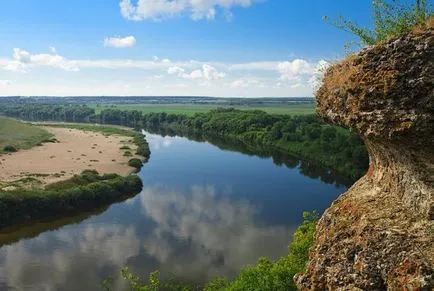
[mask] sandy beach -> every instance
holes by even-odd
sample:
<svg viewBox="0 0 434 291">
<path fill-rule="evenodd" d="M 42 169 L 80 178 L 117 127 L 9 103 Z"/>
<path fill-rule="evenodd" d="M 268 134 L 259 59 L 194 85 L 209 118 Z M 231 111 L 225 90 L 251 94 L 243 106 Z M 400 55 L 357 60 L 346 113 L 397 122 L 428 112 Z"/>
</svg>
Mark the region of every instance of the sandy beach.
<svg viewBox="0 0 434 291">
<path fill-rule="evenodd" d="M 127 136 L 114 135 L 106 136 L 101 133 L 65 128 L 52 127 L 44 126 L 43 128 L 55 135 L 58 142 L 54 143 L 45 143 L 40 146 L 10 154 L 0 155 L 0 181 L 12 181 L 27 177 L 33 177 L 39 180 L 44 184 L 47 184 L 67 179 L 71 177 L 75 174 L 80 174 L 83 170 L 90 169 L 96 170 L 100 173 L 116 173 L 122 175 L 127 175 L 135 170 L 126 163 L 133 157 L 124 156 L 125 150 L 119 149 L 123 146 L 127 146 L 131 148 L 130 152 L 134 153 L 137 147 L 131 142 L 132 138 Z"/>
</svg>

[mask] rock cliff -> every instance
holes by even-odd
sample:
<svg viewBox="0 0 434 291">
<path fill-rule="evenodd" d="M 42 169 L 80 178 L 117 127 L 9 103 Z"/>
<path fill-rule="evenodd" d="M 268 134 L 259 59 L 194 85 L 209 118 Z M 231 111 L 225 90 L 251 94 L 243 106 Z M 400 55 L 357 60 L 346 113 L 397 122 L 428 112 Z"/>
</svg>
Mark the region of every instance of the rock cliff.
<svg viewBox="0 0 434 291">
<path fill-rule="evenodd" d="M 336 200 L 319 221 L 314 245 L 311 249 L 307 272 L 296 276 L 297 285 L 302 290 L 433 290 L 434 285 L 434 112 L 434 30 L 432 26 L 418 29 L 405 35 L 365 49 L 330 67 L 325 73 L 323 85 L 317 92 L 317 113 L 329 122 L 351 128 L 363 137 L 370 155 L 370 167 L 367 174 Z"/>
</svg>

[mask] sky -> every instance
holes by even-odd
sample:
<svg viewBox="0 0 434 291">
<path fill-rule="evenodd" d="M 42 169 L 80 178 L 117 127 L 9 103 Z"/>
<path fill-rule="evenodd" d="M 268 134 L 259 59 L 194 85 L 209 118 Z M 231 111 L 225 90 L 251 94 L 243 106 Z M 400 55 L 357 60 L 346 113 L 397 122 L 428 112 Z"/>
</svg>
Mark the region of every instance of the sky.
<svg viewBox="0 0 434 291">
<path fill-rule="evenodd" d="M 311 96 L 321 77 L 321 71 L 329 64 L 345 56 L 344 44 L 356 40 L 353 36 L 324 22 L 322 16 L 337 17 L 341 15 L 367 26 L 371 25 L 371 0 L 345 0 L 78 0 L 70 1 L 48 0 L 21 0 L 17 1 L 2 1 L 0 12 L 0 96 L 170 96 L 271 97 L 290 97 Z"/>
</svg>

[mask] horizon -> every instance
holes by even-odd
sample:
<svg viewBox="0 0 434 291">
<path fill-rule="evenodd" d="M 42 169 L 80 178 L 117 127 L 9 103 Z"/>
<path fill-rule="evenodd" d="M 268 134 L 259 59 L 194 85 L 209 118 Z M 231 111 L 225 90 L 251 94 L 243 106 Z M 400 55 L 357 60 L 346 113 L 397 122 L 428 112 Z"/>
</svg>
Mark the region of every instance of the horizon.
<svg viewBox="0 0 434 291">
<path fill-rule="evenodd" d="M 82 0 L 64 3 L 47 0 L 38 1 L 4 2 L 0 14 L 0 96 L 195 96 L 205 96 L 251 98 L 312 96 L 321 77 L 321 73 L 328 64 L 345 56 L 344 44 L 357 38 L 322 21 L 323 16 L 335 17 L 342 15 L 356 19 L 361 25 L 372 26 L 370 1 L 359 1 L 355 3 L 342 0 L 327 2 L 320 0 L 311 0 L 300 3 L 289 3 L 285 0 L 245 0 L 178 2 L 124 0 L 108 1 L 98 0 L 90 2 Z"/>
</svg>

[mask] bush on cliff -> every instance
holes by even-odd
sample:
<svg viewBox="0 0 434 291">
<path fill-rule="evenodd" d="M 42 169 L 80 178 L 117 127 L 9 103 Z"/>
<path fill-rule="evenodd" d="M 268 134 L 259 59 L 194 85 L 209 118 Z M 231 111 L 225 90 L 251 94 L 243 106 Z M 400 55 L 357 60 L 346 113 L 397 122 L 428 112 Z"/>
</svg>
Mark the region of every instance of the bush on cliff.
<svg viewBox="0 0 434 291">
<path fill-rule="evenodd" d="M 360 38 L 362 45 L 373 45 L 390 38 L 398 36 L 407 32 L 418 26 L 425 26 L 429 18 L 432 17 L 434 12 L 432 4 L 427 4 L 427 0 L 417 0 L 411 4 L 404 4 L 397 0 L 372 0 L 374 28 L 360 27 L 357 23 L 346 19 L 341 16 L 337 20 L 333 20 L 326 16 L 324 17 L 325 21 L 343 30 L 354 34 Z"/>
</svg>

